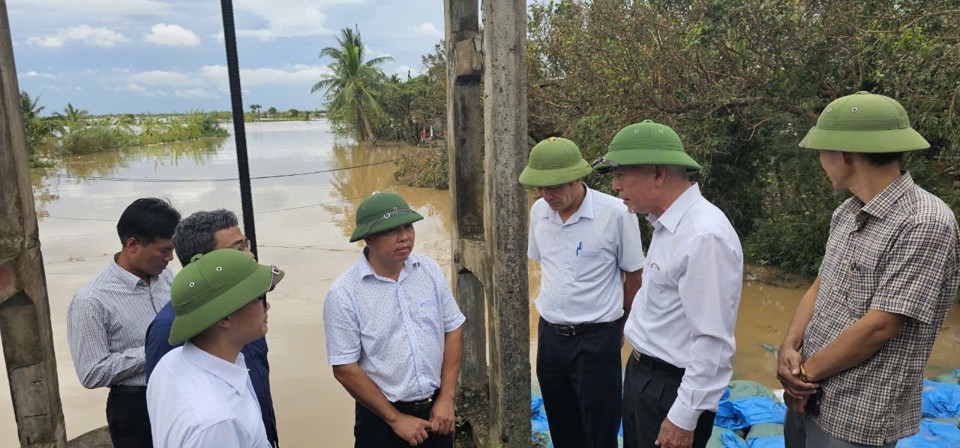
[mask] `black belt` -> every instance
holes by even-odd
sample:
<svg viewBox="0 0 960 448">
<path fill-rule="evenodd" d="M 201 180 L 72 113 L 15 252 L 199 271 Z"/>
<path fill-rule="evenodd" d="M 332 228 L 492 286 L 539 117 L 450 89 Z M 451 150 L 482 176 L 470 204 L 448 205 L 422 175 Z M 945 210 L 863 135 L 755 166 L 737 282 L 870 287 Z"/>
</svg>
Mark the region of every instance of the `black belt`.
<svg viewBox="0 0 960 448">
<path fill-rule="evenodd" d="M 405 401 L 400 401 L 392 403 L 397 410 L 407 414 L 427 408 L 431 407 L 439 393 L 439 388 L 431 396 L 421 400 L 411 401 L 403 402 Z"/>
<path fill-rule="evenodd" d="M 146 393 L 146 386 L 139 386 L 117 385 L 111 385 L 110 388 L 111 392 L 122 394 L 139 394 Z"/>
<path fill-rule="evenodd" d="M 685 369 L 683 368 L 677 367 L 665 361 L 653 356 L 643 354 L 637 350 L 633 350 L 632 357 L 640 364 L 655 370 L 670 374 L 672 377 L 682 378 L 685 373 Z"/>
<path fill-rule="evenodd" d="M 555 324 L 549 322 L 542 318 L 541 319 L 545 325 L 557 334 L 561 336 L 575 336 L 575 335 L 588 333 L 606 328 L 619 322 L 619 320 L 609 322 L 597 323 L 591 323 L 567 325 Z"/>
</svg>

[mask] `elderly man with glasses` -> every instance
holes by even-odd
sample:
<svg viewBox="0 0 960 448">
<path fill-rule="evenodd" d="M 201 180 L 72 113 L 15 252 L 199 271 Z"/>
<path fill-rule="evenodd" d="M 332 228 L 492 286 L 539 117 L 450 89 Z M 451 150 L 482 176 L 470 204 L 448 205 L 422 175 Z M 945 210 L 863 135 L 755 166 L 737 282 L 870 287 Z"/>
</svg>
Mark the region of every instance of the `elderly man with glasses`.
<svg viewBox="0 0 960 448">
<path fill-rule="evenodd" d="M 182 266 L 186 267 L 195 255 L 207 253 L 220 249 L 230 248 L 240 251 L 253 259 L 249 242 L 240 229 L 237 217 L 233 212 L 223 209 L 195 212 L 180 222 L 173 237 L 173 244 Z M 258 400 L 267 437 L 272 446 L 278 446 L 278 440 L 276 420 L 270 388 L 269 377 L 268 346 L 265 338 L 261 337 L 245 345 L 242 350 L 249 370 L 249 375 Z M 145 370 L 148 382 L 154 368 L 164 355 L 176 346 L 168 343 L 175 316 L 173 303 L 168 303 L 158 313 L 147 329 L 145 349 L 146 355 Z"/>
<path fill-rule="evenodd" d="M 621 367 L 622 323 L 630 311 L 634 296 L 639 288 L 644 257 L 637 218 L 616 198 L 589 188 L 580 179 L 591 173 L 593 168 L 583 159 L 578 146 L 568 139 L 552 137 L 537 144 L 531 151 L 528 164 L 519 177 L 520 184 L 534 188 L 540 197 L 530 210 L 528 257 L 541 265 L 540 290 L 535 303 L 540 315 L 536 372 L 543 398 L 552 440 L 558 448 L 615 447 L 621 418 Z"/>
<path fill-rule="evenodd" d="M 366 247 L 356 263 L 336 279 L 326 296 L 323 313 L 328 361 L 333 367 L 334 376 L 357 401 L 354 432 L 357 448 L 382 448 L 415 446 L 452 448 L 455 419 L 454 398 L 462 358 L 463 344 L 461 327 L 465 320 L 455 301 L 441 268 L 434 260 L 414 252 L 415 231 L 412 223 L 424 219 L 397 194 L 390 192 L 373 193 L 362 201 L 357 210 L 356 223 L 350 242 L 364 240 Z"/>
</svg>

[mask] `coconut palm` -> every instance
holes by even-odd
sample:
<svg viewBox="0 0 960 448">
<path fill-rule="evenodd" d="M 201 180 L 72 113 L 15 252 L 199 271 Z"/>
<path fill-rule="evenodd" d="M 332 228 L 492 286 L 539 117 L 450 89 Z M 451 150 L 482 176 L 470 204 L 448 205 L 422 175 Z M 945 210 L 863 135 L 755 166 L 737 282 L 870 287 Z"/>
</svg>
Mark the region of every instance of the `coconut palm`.
<svg viewBox="0 0 960 448">
<path fill-rule="evenodd" d="M 333 61 L 328 67 L 332 70 L 332 74 L 326 74 L 312 87 L 311 92 L 324 91 L 324 98 L 327 103 L 329 117 L 335 121 L 341 121 L 355 132 L 358 141 L 374 143 L 376 139 L 371 122 L 382 112 L 378 101 L 381 94 L 388 87 L 387 78 L 378 66 L 393 59 L 389 57 L 379 57 L 364 61 L 364 48 L 359 31 L 344 27 L 338 40 L 339 48 L 327 47 L 321 50 L 320 58 L 330 57 Z"/>
<path fill-rule="evenodd" d="M 55 112 L 52 114 L 57 123 L 58 130 L 61 136 L 66 136 L 71 132 L 82 127 L 89 116 L 88 110 L 82 109 L 77 109 L 69 102 L 64 109 L 63 113 Z"/>
</svg>

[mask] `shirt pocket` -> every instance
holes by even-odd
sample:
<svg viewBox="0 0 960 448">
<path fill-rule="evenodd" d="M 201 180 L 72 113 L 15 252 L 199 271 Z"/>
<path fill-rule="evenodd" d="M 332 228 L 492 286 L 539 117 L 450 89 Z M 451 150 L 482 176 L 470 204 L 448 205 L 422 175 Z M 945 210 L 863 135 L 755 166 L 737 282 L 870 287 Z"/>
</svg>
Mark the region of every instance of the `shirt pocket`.
<svg viewBox="0 0 960 448">
<path fill-rule="evenodd" d="M 643 283 L 641 287 L 646 289 L 645 300 L 644 307 L 655 315 L 661 315 L 668 311 L 673 304 L 672 298 L 677 297 L 676 287 L 671 285 L 670 277 L 665 273 L 648 265 L 642 279 Z"/>
<path fill-rule="evenodd" d="M 442 335 L 443 331 L 442 321 L 442 310 L 439 301 L 432 295 L 428 294 L 424 297 L 418 297 L 415 301 L 416 304 L 415 309 L 417 323 L 420 324 L 422 329 L 426 328 L 439 331 Z"/>
<path fill-rule="evenodd" d="M 608 274 L 607 257 L 604 250 L 580 250 L 574 260 L 575 268 L 575 280 L 582 282 L 598 281 Z"/>
<path fill-rule="evenodd" d="M 852 260 L 841 267 L 845 272 L 846 280 L 844 286 L 846 290 L 844 295 L 847 307 L 853 318 L 858 319 L 865 315 L 871 307 L 873 297 L 877 289 L 879 282 L 879 273 L 874 265 L 868 261 L 860 260 Z"/>
</svg>

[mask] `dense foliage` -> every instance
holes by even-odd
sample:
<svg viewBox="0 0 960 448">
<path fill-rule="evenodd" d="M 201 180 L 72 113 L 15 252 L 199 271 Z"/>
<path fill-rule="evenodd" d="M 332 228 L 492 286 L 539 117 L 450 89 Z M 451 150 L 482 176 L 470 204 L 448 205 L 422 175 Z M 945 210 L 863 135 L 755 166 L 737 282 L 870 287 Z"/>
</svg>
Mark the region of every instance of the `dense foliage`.
<svg viewBox="0 0 960 448">
<path fill-rule="evenodd" d="M 897 98 L 907 109 L 914 127 L 931 142 L 932 149 L 908 155 L 905 164 L 919 184 L 960 210 L 960 196 L 953 186 L 960 143 L 959 98 L 960 90 L 960 8 L 942 2 L 911 0 L 863 2 L 792 0 L 561 0 L 530 5 L 528 27 L 528 124 L 532 141 L 560 134 L 579 143 L 587 159 L 602 154 L 613 135 L 625 125 L 649 118 L 677 129 L 691 155 L 705 167 L 699 179 L 706 195 L 726 212 L 741 235 L 747 253 L 753 262 L 776 264 L 794 272 L 814 274 L 822 256 L 831 211 L 845 198 L 831 190 L 813 152 L 796 147 L 828 101 L 863 89 Z M 600 189 L 609 189 L 609 179 L 592 175 L 587 181 Z M 430 82 L 443 86 L 442 76 Z"/>
</svg>

